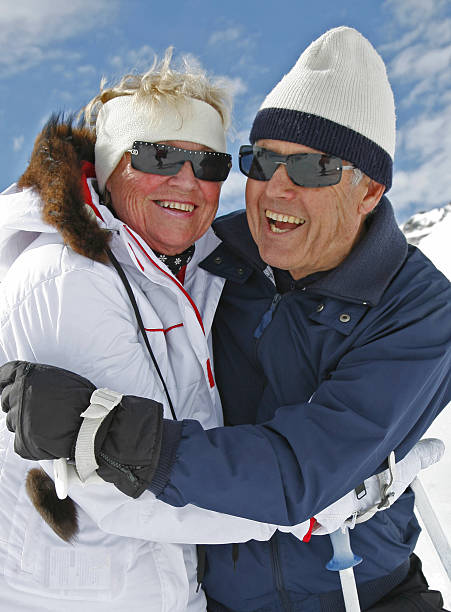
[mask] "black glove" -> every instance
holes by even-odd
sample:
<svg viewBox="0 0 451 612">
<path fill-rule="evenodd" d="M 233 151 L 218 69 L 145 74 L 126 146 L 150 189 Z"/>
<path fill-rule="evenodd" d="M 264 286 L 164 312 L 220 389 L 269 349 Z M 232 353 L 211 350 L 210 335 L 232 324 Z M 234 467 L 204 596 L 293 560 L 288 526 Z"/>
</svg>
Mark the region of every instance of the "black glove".
<svg viewBox="0 0 451 612">
<path fill-rule="evenodd" d="M 6 421 L 8 429 L 15 433 L 14 450 L 24 458 L 34 460 L 64 458 L 74 459 L 76 439 L 82 422 L 80 415 L 89 405 L 91 395 L 96 388 L 90 381 L 69 371 L 52 366 L 14 360 L 0 367 L 0 385 L 2 408 L 7 414 Z M 132 497 L 137 497 L 150 485 L 160 457 L 163 420 L 163 408 L 161 404 L 152 400 L 131 396 L 123 396 L 121 402 L 105 417 L 95 437 L 95 457 L 99 466 L 97 473 L 105 480 L 112 483 L 123 492 Z"/>
</svg>

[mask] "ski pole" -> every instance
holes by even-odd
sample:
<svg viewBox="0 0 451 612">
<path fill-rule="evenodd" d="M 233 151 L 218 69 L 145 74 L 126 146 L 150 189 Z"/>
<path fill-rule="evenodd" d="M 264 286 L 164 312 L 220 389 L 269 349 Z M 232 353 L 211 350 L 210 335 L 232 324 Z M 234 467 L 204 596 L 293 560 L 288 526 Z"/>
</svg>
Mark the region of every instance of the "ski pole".
<svg viewBox="0 0 451 612">
<path fill-rule="evenodd" d="M 360 607 L 354 574 L 353 567 L 363 561 L 361 557 L 354 554 L 351 548 L 348 526 L 344 525 L 334 532 L 330 533 L 330 537 L 334 552 L 333 556 L 327 564 L 326 569 L 333 571 L 339 571 L 339 575 L 344 599 L 346 612 L 360 612 Z"/>
<path fill-rule="evenodd" d="M 449 578 L 451 579 L 451 548 L 447 537 L 440 523 L 427 494 L 418 476 L 417 476 L 410 485 L 415 495 L 415 504 L 433 544 L 439 556 L 441 562 Z"/>
</svg>

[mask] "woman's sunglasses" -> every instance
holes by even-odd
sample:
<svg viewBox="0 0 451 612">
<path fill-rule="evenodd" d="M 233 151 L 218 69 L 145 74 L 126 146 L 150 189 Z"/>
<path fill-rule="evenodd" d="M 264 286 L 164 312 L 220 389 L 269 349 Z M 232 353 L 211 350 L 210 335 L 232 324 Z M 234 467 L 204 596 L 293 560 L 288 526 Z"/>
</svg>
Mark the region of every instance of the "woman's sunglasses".
<svg viewBox="0 0 451 612">
<path fill-rule="evenodd" d="M 292 182 L 299 186 L 312 188 L 332 186 L 340 182 L 343 170 L 349 170 L 355 167 L 351 165 L 343 166 L 341 158 L 319 153 L 302 153 L 287 155 L 282 155 L 255 145 L 242 145 L 239 151 L 239 165 L 241 172 L 249 178 L 261 181 L 269 181 L 279 166 L 284 165 L 288 175 Z"/>
<path fill-rule="evenodd" d="M 131 165 L 134 169 L 142 172 L 166 176 L 176 175 L 187 161 L 191 163 L 194 176 L 200 180 L 219 182 L 226 179 L 232 166 L 232 160 L 231 155 L 224 153 L 184 149 L 163 144 L 159 144 L 142 141 L 134 141 L 132 149 L 128 150 L 131 155 Z"/>
</svg>

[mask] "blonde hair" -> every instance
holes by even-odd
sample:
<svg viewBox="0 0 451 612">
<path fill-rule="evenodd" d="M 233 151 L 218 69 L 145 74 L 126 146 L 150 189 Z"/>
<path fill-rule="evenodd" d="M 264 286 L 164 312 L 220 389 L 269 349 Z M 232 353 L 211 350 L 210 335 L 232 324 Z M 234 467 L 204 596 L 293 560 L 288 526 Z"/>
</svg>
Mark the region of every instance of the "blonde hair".
<svg viewBox="0 0 451 612">
<path fill-rule="evenodd" d="M 173 47 L 168 47 L 161 62 L 155 55 L 153 63 L 149 70 L 143 74 L 126 74 L 115 84 L 108 86 L 106 78 L 102 78 L 100 85 L 100 91 L 81 111 L 86 126 L 94 131 L 98 114 L 103 104 L 116 97 L 136 95 L 137 99 L 147 102 L 150 107 L 163 101 L 175 104 L 181 98 L 193 98 L 207 103 L 219 113 L 225 131 L 229 127 L 232 101 L 232 97 L 219 81 L 211 79 L 202 69 L 186 56 L 182 58 L 182 69 L 174 69 L 171 65 L 173 53 Z"/>
</svg>

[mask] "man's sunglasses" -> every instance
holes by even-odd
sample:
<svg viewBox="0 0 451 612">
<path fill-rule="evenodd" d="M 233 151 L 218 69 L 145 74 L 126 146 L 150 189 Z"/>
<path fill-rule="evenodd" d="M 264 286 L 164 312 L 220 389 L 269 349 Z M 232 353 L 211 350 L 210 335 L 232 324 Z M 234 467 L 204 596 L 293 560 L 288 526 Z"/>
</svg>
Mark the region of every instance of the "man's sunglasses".
<svg viewBox="0 0 451 612">
<path fill-rule="evenodd" d="M 184 149 L 163 144 L 159 144 L 142 141 L 134 141 L 132 149 L 128 150 L 131 155 L 131 165 L 134 169 L 142 172 L 166 176 L 176 175 L 187 161 L 191 163 L 194 176 L 200 180 L 220 182 L 226 179 L 232 166 L 232 160 L 231 155 L 224 153 Z"/>
<path fill-rule="evenodd" d="M 239 151 L 239 165 L 241 172 L 249 178 L 261 181 L 269 181 L 280 165 L 284 165 L 288 175 L 292 182 L 299 186 L 311 188 L 324 187 L 334 185 L 340 182 L 343 170 L 354 169 L 354 165 L 343 166 L 341 158 L 319 153 L 302 153 L 287 155 L 282 155 L 255 145 L 242 145 Z"/>
</svg>

